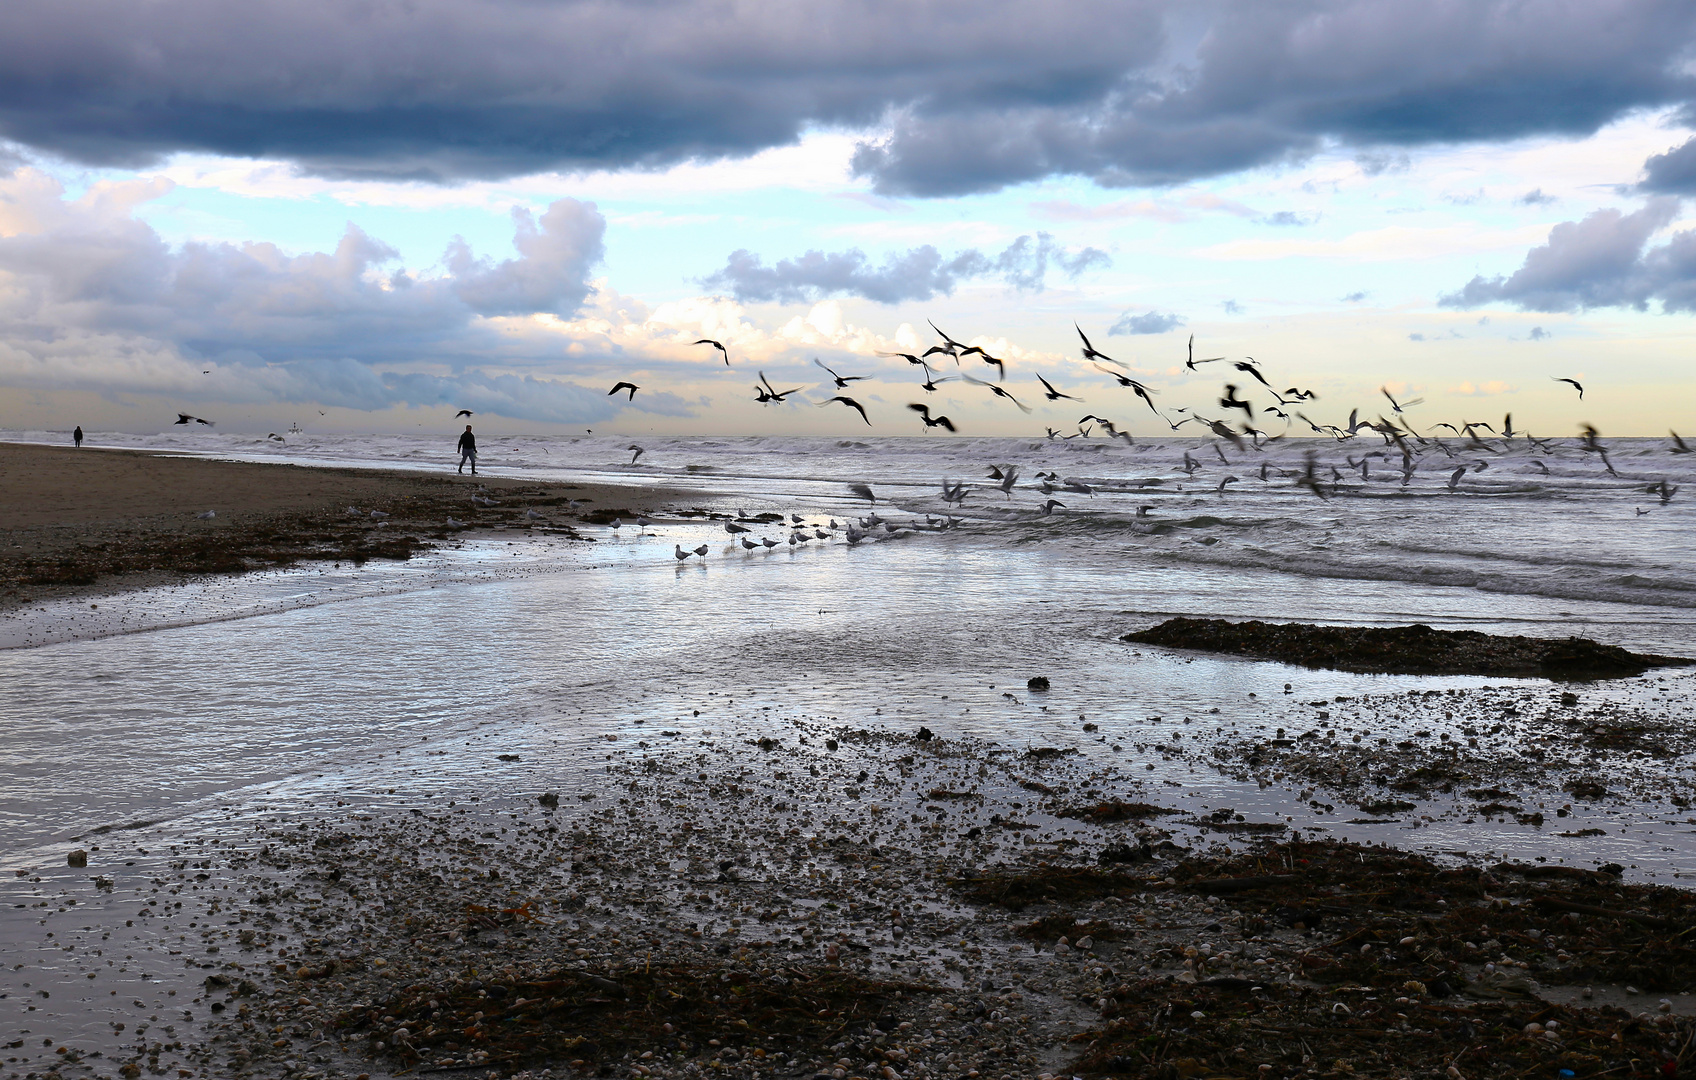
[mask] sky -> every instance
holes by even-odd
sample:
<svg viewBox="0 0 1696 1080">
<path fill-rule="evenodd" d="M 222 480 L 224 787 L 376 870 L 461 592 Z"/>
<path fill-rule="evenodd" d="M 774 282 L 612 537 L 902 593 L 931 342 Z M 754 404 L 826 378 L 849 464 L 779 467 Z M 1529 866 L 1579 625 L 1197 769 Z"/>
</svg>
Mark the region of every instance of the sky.
<svg viewBox="0 0 1696 1080">
<path fill-rule="evenodd" d="M 1696 6 L 1656 0 L 1245 0 L 1241 3 L 793 0 L 287 0 L 16 0 L 0 9 L 0 428 L 159 431 L 185 411 L 232 431 L 444 432 L 469 408 L 481 433 L 948 435 L 907 407 L 923 403 L 966 435 L 1071 434 L 1085 414 L 1152 436 L 1191 416 L 1246 418 L 1218 403 L 1230 383 L 1269 435 L 1381 413 L 1395 396 L 1416 428 L 1513 415 L 1515 429 L 1568 436 L 1587 423 L 1620 437 L 1696 428 Z M 934 391 L 908 359 L 943 340 L 933 326 L 1005 363 L 931 355 Z M 1154 409 L 1102 366 L 1148 386 Z M 1111 363 L 1084 358 L 1078 327 Z M 760 382 L 795 395 L 759 402 Z"/>
</svg>

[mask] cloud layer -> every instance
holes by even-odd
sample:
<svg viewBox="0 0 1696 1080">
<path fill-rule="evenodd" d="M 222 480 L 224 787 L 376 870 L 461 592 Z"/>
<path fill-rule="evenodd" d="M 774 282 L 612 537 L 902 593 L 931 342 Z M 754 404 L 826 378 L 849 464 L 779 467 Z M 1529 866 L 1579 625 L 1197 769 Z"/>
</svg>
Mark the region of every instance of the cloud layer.
<svg viewBox="0 0 1696 1080">
<path fill-rule="evenodd" d="M 533 318 L 539 313 L 561 320 L 578 314 L 593 291 L 589 275 L 601 258 L 605 221 L 593 205 L 562 198 L 535 219 L 527 209 L 514 210 L 516 258 L 480 259 L 460 241 L 445 254 L 445 272 L 421 278 L 393 268 L 394 250 L 350 224 L 334 251 L 290 255 L 269 244 L 189 243 L 173 249 L 132 212 L 138 204 L 168 191 L 169 182 L 154 180 L 96 186 L 78 200 L 67 200 L 56 180 L 22 169 L 0 183 L 0 376 L 10 385 L 169 394 L 183 400 L 311 402 L 362 409 L 444 404 L 542 421 L 596 420 L 618 411 L 601 392 L 556 377 L 563 353 L 585 341 L 547 332 Z M 657 393 L 632 406 L 660 412 L 687 412 L 684 403 Z"/>
<path fill-rule="evenodd" d="M 806 302 L 839 295 L 854 295 L 886 305 L 950 295 L 966 280 L 993 278 L 1021 291 L 1041 291 L 1051 263 L 1072 278 L 1089 269 L 1111 266 L 1110 256 L 1090 246 L 1074 251 L 1060 246 L 1045 232 L 1035 236 L 1023 235 L 993 257 L 973 248 L 945 257 L 930 244 L 887 256 L 882 264 L 875 267 L 860 249 L 831 253 L 816 250 L 766 266 L 759 256 L 744 249 L 732 252 L 725 267 L 702 280 L 705 287 L 727 289 L 738 299 L 747 302 Z"/>
<path fill-rule="evenodd" d="M 1678 199 L 1660 195 L 1633 213 L 1610 208 L 1596 211 L 1577 222 L 1563 222 L 1552 229 L 1547 243 L 1528 252 L 1522 266 L 1510 276 L 1490 278 L 1477 276 L 1460 289 L 1439 299 L 1442 306 L 1467 308 L 1503 301 L 1533 312 L 1569 312 L 1601 307 L 1627 307 L 1641 310 L 1658 301 L 1665 311 L 1696 311 L 1696 231 L 1677 231 L 1663 244 L 1649 248 L 1651 237 L 1674 220 L 1679 207 Z"/>
<path fill-rule="evenodd" d="M 412 0 L 405 4 L 349 5 L 328 0 L 156 0 L 17 0 L 0 15 L 0 137 L 86 163 L 136 166 L 180 150 L 292 160 L 319 174 L 448 180 L 560 170 L 663 167 L 678 161 L 750 154 L 822 126 L 886 131 L 861 145 L 854 166 L 884 193 L 934 195 L 983 190 L 1055 174 L 1084 175 L 1105 184 L 1163 185 L 1301 157 L 1333 139 L 1382 158 L 1389 148 L 1549 133 L 1585 134 L 1632 110 L 1687 101 L 1693 93 L 1681 63 L 1689 54 L 1696 9 L 1681 0 L 1454 0 L 1438 5 L 1356 0 L 1224 0 L 1203 6 L 1172 0 L 1084 0 L 1056 7 L 1023 0 L 826 0 L 801 6 L 769 0 L 663 0 L 635 5 L 586 0 Z"/>
</svg>

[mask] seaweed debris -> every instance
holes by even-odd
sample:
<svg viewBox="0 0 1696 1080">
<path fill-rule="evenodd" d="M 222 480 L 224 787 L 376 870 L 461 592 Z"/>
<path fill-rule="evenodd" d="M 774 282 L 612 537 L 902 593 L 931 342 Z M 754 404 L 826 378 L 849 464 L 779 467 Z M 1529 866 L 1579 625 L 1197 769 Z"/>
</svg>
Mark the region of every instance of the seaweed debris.
<svg viewBox="0 0 1696 1080">
<path fill-rule="evenodd" d="M 375 1054 L 399 1067 L 423 1072 L 482 1066 L 516 1067 L 553 1062 L 589 1070 L 605 1067 L 630 1051 L 693 1054 L 724 1044 L 763 1041 L 752 1055 L 819 1049 L 851 1028 L 874 1025 L 891 1002 L 904 994 L 933 992 L 935 988 L 916 983 L 873 979 L 828 966 L 784 967 L 763 975 L 735 963 L 703 957 L 609 968 L 589 967 L 526 973 L 516 972 L 408 986 L 386 1000 L 344 1011 L 337 1026 L 348 1034 L 365 1036 Z"/>
<path fill-rule="evenodd" d="M 1567 682 L 1638 676 L 1651 668 L 1696 665 L 1696 660 L 1637 653 L 1584 638 L 1548 639 L 1491 635 L 1469 630 L 1438 630 L 1422 624 L 1402 627 L 1345 627 L 1177 617 L 1144 631 L 1122 635 L 1128 642 L 1260 658 L 1311 667 L 1363 673 L 1538 677 Z"/>
</svg>

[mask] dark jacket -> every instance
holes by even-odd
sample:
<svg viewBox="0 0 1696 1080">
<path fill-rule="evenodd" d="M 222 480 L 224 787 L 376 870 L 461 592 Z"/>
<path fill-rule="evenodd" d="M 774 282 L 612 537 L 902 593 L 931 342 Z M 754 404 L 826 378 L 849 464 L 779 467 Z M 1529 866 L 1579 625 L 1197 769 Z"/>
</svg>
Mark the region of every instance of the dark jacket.
<svg viewBox="0 0 1696 1080">
<path fill-rule="evenodd" d="M 458 450 L 462 453 L 476 453 L 476 443 L 475 438 L 472 432 L 468 431 L 461 434 L 458 443 Z"/>
</svg>

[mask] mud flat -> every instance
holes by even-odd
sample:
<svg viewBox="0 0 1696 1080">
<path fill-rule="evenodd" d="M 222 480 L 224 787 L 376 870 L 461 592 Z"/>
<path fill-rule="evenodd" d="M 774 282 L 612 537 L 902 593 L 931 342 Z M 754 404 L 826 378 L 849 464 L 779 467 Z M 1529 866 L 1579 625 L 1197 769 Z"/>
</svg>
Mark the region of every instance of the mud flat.
<svg viewBox="0 0 1696 1080">
<path fill-rule="evenodd" d="M 229 574 L 319 560 L 361 563 L 374 559 L 406 560 L 464 532 L 508 527 L 577 541 L 574 525 L 648 511 L 686 496 L 675 492 L 594 485 L 547 484 L 489 477 L 223 461 L 136 451 L 0 443 L 0 609 L 68 595 L 101 595 L 207 574 Z"/>
<path fill-rule="evenodd" d="M 1324 626 L 1296 623 L 1239 622 L 1178 617 L 1146 630 L 1123 635 L 1122 640 L 1143 644 L 1244 656 L 1312 667 L 1373 674 L 1472 675 L 1580 681 L 1637 676 L 1653 668 L 1696 664 L 1693 659 L 1640 654 L 1584 638 L 1544 639 L 1435 629 L 1422 624 L 1385 628 Z"/>
<path fill-rule="evenodd" d="M 487 782 L 468 774 L 459 796 L 348 791 L 306 807 L 253 805 L 170 827 L 142 824 L 76 837 L 88 866 L 26 866 L 0 889 L 22 959 L 6 978 L 35 1004 L 6 1039 L 9 1077 L 148 1075 L 315 1078 L 372 1076 L 901 1077 L 1449 1077 L 1657 1073 L 1690 1045 L 1696 953 L 1681 933 L 1696 919 L 1696 893 L 1622 880 L 1618 867 L 1439 860 L 1382 846 L 1294 836 L 1281 822 L 1247 822 L 1227 808 L 1188 819 L 1170 807 L 1175 795 L 1068 749 L 853 728 L 821 718 L 768 716 L 711 739 L 665 729 L 602 739 L 602 753 L 570 770 L 524 773 L 526 752 L 490 756 Z M 58 1035 L 51 1010 L 107 1009 L 106 1032 Z"/>
</svg>

